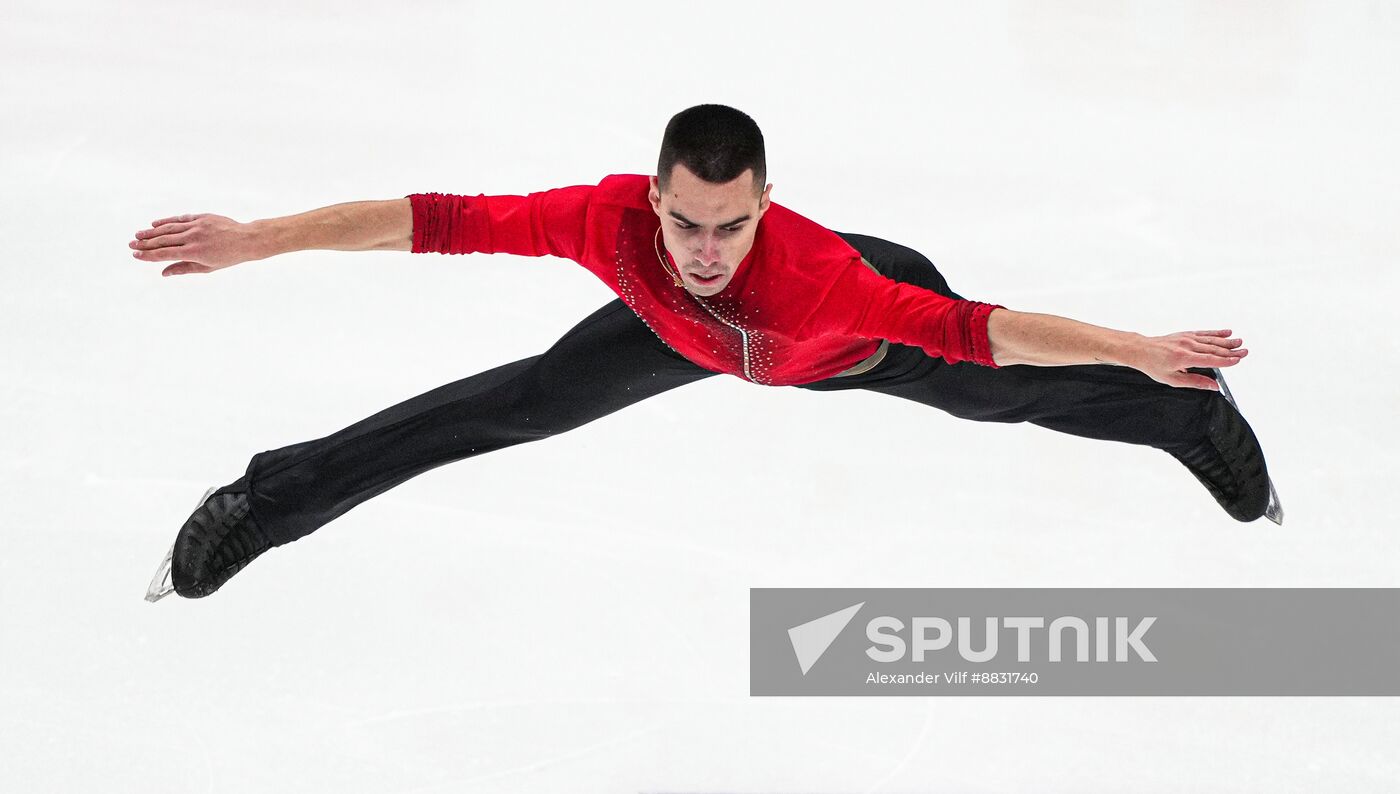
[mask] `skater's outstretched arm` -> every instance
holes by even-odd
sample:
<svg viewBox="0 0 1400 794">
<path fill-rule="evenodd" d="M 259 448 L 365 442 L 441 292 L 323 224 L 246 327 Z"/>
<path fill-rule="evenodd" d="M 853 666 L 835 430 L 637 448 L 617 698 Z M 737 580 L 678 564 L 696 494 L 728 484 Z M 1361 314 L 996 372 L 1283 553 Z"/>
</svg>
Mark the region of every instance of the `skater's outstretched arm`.
<svg viewBox="0 0 1400 794">
<path fill-rule="evenodd" d="M 1052 315 L 1017 312 L 998 307 L 988 315 L 987 328 L 992 356 L 997 365 L 1022 364 L 1049 366 L 1102 363 L 1123 365 L 1138 369 L 1159 382 L 1178 387 L 1218 389 L 1212 378 L 1184 371 L 1189 367 L 1215 368 L 1236 365 L 1247 353 L 1240 338 L 1231 338 L 1229 329 L 1186 332 L 1154 337 L 1100 327 Z"/>
<path fill-rule="evenodd" d="M 410 251 L 412 246 L 413 220 L 410 198 L 342 203 L 295 215 L 242 223 L 223 216 L 205 213 L 174 216 L 153 221 L 150 228 L 137 231 L 129 245 L 136 259 L 152 262 L 174 262 L 162 271 L 163 276 L 204 273 L 289 252 L 314 249 L 351 251 L 382 250 Z"/>
<path fill-rule="evenodd" d="M 1168 386 L 1215 390 L 1215 380 L 1185 370 L 1192 367 L 1210 368 L 1234 366 L 1247 354 L 1240 339 L 1230 337 L 1230 330 L 1186 332 L 1156 337 L 1104 328 L 1053 315 L 1013 311 L 996 304 L 955 299 L 914 284 L 897 282 L 853 261 L 836 273 L 827 298 L 808 321 L 808 331 L 862 336 L 922 347 L 928 354 L 952 362 L 971 361 L 987 366 L 1024 365 L 1057 366 L 1105 363 L 1129 366 Z"/>
</svg>

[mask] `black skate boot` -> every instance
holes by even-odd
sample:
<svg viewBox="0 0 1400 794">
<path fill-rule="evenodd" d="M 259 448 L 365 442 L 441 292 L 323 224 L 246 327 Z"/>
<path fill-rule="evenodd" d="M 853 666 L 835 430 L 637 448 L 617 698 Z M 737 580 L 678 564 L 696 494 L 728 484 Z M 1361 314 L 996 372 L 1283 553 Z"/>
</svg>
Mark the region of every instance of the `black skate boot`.
<svg viewBox="0 0 1400 794">
<path fill-rule="evenodd" d="M 1283 511 L 1267 469 L 1262 449 L 1251 428 L 1240 412 L 1219 369 L 1210 371 L 1220 387 L 1221 399 L 1211 401 L 1207 438 L 1192 447 L 1166 450 L 1190 470 L 1232 518 L 1242 522 L 1251 522 L 1265 515 L 1274 523 L 1282 525 Z"/>
<path fill-rule="evenodd" d="M 250 512 L 247 494 L 242 491 L 223 491 L 211 489 L 183 526 L 152 581 L 146 596 L 148 601 L 156 601 L 173 591 L 184 598 L 198 598 L 212 594 L 254 559 L 273 546 L 270 539 L 256 524 Z"/>
</svg>

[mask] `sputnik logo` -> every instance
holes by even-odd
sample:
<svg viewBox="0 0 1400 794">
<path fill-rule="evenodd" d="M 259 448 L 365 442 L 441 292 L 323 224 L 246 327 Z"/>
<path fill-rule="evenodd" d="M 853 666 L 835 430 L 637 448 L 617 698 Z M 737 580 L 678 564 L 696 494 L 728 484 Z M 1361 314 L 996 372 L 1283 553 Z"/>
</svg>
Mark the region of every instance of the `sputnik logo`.
<svg viewBox="0 0 1400 794">
<path fill-rule="evenodd" d="M 852 606 L 788 629 L 789 637 L 803 676 L 807 673 L 826 651 L 865 603 L 861 602 Z"/>
</svg>

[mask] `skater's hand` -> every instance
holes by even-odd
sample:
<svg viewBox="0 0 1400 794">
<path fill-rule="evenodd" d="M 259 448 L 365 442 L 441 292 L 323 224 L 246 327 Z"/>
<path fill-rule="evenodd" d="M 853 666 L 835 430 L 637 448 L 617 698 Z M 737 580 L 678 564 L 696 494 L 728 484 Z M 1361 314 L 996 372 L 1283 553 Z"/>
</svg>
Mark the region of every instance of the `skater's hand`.
<svg viewBox="0 0 1400 794">
<path fill-rule="evenodd" d="M 154 221 L 150 228 L 137 231 L 129 244 L 135 258 L 149 262 L 174 261 L 162 270 L 162 276 L 210 272 L 265 257 L 251 224 L 240 223 L 224 216 L 204 213 L 174 216 Z"/>
<path fill-rule="evenodd" d="M 1138 353 L 1131 365 L 1159 382 L 1177 387 L 1219 390 L 1216 381 L 1210 377 L 1184 371 L 1189 367 L 1213 368 L 1235 366 L 1248 352 L 1241 339 L 1230 337 L 1230 329 L 1177 333 L 1156 337 L 1144 337 Z"/>
</svg>

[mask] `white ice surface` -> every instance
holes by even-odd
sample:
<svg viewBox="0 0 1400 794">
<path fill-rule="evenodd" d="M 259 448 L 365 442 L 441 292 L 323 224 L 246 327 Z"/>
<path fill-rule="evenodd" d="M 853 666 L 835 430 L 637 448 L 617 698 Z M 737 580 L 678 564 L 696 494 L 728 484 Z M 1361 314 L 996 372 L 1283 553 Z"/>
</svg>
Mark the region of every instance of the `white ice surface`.
<svg viewBox="0 0 1400 794">
<path fill-rule="evenodd" d="M 1400 4 L 1303 2 L 818 4 L 219 3 L 10 3 L 0 17 L 0 226 L 5 236 L 0 307 L 0 790 L 7 792 L 630 792 L 1395 791 L 1400 785 L 1400 702 L 1365 698 L 1105 698 L 757 699 L 748 697 L 748 588 L 752 586 L 1396 586 L 1400 551 L 1391 502 L 1397 445 L 1395 312 L 1400 241 Z M 775 200 L 827 226 L 895 239 L 929 254 L 963 295 L 1149 333 L 1230 326 L 1253 351 L 1230 380 L 1265 449 L 1289 514 L 1286 526 L 1236 524 L 1168 455 L 1017 426 L 974 424 L 878 395 L 762 388 L 720 377 L 662 396 L 563 436 L 436 470 L 360 507 L 312 537 L 265 556 L 210 600 L 143 602 L 146 581 L 203 488 L 236 478 L 252 453 L 322 435 L 437 384 L 537 352 L 611 294 L 581 267 L 559 260 L 316 251 L 246 265 L 211 276 L 168 279 L 127 253 L 132 232 L 165 215 L 210 211 L 245 220 L 412 192 L 518 193 L 653 170 L 660 133 L 671 113 L 704 100 L 731 103 L 753 114 L 766 134 Z"/>
</svg>

